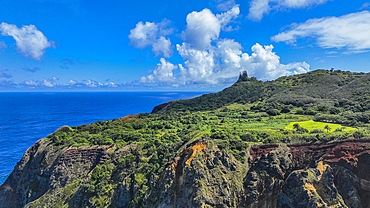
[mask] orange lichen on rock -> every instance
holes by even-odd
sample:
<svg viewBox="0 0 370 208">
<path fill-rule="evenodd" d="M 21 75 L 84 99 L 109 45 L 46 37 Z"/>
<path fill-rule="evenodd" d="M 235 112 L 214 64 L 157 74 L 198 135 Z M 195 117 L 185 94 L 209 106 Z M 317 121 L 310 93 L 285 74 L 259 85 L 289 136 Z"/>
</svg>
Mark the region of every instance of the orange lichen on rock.
<svg viewBox="0 0 370 208">
<path fill-rule="evenodd" d="M 173 162 L 172 161 L 171 166 L 172 166 L 176 168 L 177 166 L 177 161 Z"/>
<path fill-rule="evenodd" d="M 324 166 L 323 161 L 320 161 L 317 166 L 317 168 L 320 172 L 322 175 L 323 173 L 326 169 L 328 166 L 331 167 L 329 165 L 325 164 Z"/>
<path fill-rule="evenodd" d="M 191 157 L 186 161 L 186 165 L 190 165 L 191 161 L 193 160 L 196 155 L 198 151 L 201 151 L 201 153 L 204 153 L 207 146 L 207 144 L 202 142 L 199 142 L 190 148 L 189 149 L 189 150 L 193 150 L 192 153 Z"/>
<path fill-rule="evenodd" d="M 202 204 L 202 208 L 212 208 L 212 206 L 207 204 Z"/>
<path fill-rule="evenodd" d="M 223 154 L 221 150 L 220 152 L 220 149 L 216 147 L 214 147 L 214 149 L 215 151 L 220 153 L 222 155 Z M 213 154 L 213 158 L 215 158 L 217 156 Z M 208 159 L 208 158 L 207 157 L 207 159 Z"/>
<path fill-rule="evenodd" d="M 316 193 L 316 188 L 312 185 L 314 184 L 309 183 L 305 183 L 304 188 L 306 190 L 311 191 L 315 191 Z"/>
</svg>

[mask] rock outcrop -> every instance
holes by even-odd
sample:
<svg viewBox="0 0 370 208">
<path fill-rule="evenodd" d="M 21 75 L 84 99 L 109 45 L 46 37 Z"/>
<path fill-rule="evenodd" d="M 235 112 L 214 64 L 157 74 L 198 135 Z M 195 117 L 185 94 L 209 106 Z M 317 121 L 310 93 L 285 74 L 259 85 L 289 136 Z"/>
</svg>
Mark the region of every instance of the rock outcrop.
<svg viewBox="0 0 370 208">
<path fill-rule="evenodd" d="M 97 207 L 109 206 L 114 207 L 254 207 L 350 207 L 363 208 L 370 207 L 370 140 L 349 140 L 318 144 L 288 145 L 251 145 L 246 152 L 245 161 L 239 161 L 229 152 L 218 148 L 216 140 L 198 140 L 190 144 L 164 168 L 160 175 L 152 175 L 146 183 L 146 187 L 142 201 L 137 202 L 133 201 L 136 195 L 142 191 L 135 183 L 140 180 L 139 176 L 128 172 L 125 168 L 120 166 L 119 159 L 134 154 L 132 147 L 101 146 L 91 147 L 69 147 L 55 146 L 47 139 L 42 139 L 28 149 L 12 173 L 0 188 L 0 207 Z M 89 184 L 91 180 L 98 180 L 97 167 L 105 168 L 112 175 L 116 174 L 114 184 L 95 184 L 95 187 L 109 187 L 99 195 L 109 201 L 108 205 L 100 204 L 96 201 L 89 200 L 89 196 L 93 194 L 94 186 Z M 132 165 L 144 158 L 133 157 L 135 161 L 125 165 Z"/>
<path fill-rule="evenodd" d="M 170 105 L 172 105 L 170 104 L 174 102 L 172 101 L 158 105 L 154 107 L 151 113 L 155 113 L 163 111 Z"/>
<path fill-rule="evenodd" d="M 309 168 L 305 170 L 297 170 L 291 173 L 287 179 L 282 189 L 277 198 L 277 207 L 344 207 L 348 207 L 343 200 L 334 183 L 334 176 L 333 169 L 328 165 L 324 165 L 322 160 L 317 165 L 313 165 L 314 167 Z"/>
<path fill-rule="evenodd" d="M 243 194 L 243 177 L 246 173 L 248 167 L 238 161 L 231 155 L 226 152 L 219 149 L 210 142 L 201 142 L 199 141 L 190 146 L 190 148 L 185 149 L 175 162 L 168 166 L 162 174 L 158 183 L 156 186 L 158 191 L 154 192 L 150 199 L 150 203 L 157 207 L 238 207 Z"/>
<path fill-rule="evenodd" d="M 370 141 L 366 140 L 347 140 L 320 144 L 293 145 L 283 146 L 273 145 L 253 146 L 250 152 L 254 162 L 246 178 L 245 190 L 246 202 L 245 207 L 357 207 L 370 207 L 369 201 L 370 193 L 368 188 L 370 172 Z"/>
<path fill-rule="evenodd" d="M 67 187 L 72 189 L 71 184 L 75 186 L 72 191 L 77 191 L 76 183 L 95 167 L 103 163 L 111 157 L 107 151 L 109 147 L 78 148 L 56 147 L 51 144 L 49 140 L 45 139 L 41 139 L 26 151 L 21 160 L 16 166 L 12 173 L 0 188 L 0 207 L 21 207 L 29 205 L 33 207 L 31 203 L 43 196 L 48 196 L 54 201 L 65 198 L 60 198 L 60 195 Z M 46 202 L 45 204 L 50 204 Z"/>
</svg>

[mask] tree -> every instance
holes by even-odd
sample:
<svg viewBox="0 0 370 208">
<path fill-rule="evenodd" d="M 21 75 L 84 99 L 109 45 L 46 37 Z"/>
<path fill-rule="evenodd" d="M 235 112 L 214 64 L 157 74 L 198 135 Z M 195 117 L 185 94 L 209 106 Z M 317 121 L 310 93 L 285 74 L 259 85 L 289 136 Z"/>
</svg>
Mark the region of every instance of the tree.
<svg viewBox="0 0 370 208">
<path fill-rule="evenodd" d="M 300 126 L 298 123 L 294 123 L 296 124 L 293 124 L 293 129 L 294 129 L 298 130 Z"/>
<path fill-rule="evenodd" d="M 270 109 L 266 111 L 267 114 L 271 116 L 273 116 L 280 115 L 280 114 L 279 110 L 270 108 Z"/>
<path fill-rule="evenodd" d="M 330 125 L 327 125 L 324 127 L 325 131 L 326 129 L 328 133 L 331 129 L 329 126 Z"/>
<path fill-rule="evenodd" d="M 353 137 L 358 139 L 364 137 L 364 133 L 359 131 L 355 131 L 357 132 L 354 132 L 352 136 L 353 136 Z"/>
</svg>

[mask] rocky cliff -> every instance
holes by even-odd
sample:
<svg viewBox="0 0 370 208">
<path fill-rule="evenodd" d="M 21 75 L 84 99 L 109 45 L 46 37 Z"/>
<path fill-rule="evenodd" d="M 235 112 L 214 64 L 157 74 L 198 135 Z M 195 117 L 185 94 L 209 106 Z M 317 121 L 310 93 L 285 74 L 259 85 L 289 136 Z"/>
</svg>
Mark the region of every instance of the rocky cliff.
<svg viewBox="0 0 370 208">
<path fill-rule="evenodd" d="M 118 147 L 117 145 L 78 147 L 55 146 L 47 139 L 41 139 L 35 145 L 28 149 L 9 177 L 0 189 L 0 207 L 155 207 L 344 207 L 370 207 L 370 140 L 346 140 L 320 144 L 286 145 L 273 144 L 267 145 L 250 145 L 246 152 L 246 159 L 243 163 L 235 159 L 233 155 L 217 146 L 217 141 L 210 139 L 198 140 L 186 145 L 183 149 L 165 168 L 159 175 L 153 175 L 145 182 L 145 186 L 137 186 L 144 179 L 138 173 L 132 172 L 126 167 L 136 165 L 147 158 L 136 157 L 128 163 L 123 163 L 122 159 L 136 154 L 133 146 Z M 135 201 L 140 193 L 143 197 L 139 201 Z"/>
<path fill-rule="evenodd" d="M 246 207 L 369 207 L 369 177 L 370 147 L 369 141 L 353 140 L 348 140 L 344 141 L 316 145 L 290 145 L 285 147 L 276 145 L 255 146 L 251 150 L 251 154 L 254 162 L 246 177 L 245 184 Z"/>
</svg>

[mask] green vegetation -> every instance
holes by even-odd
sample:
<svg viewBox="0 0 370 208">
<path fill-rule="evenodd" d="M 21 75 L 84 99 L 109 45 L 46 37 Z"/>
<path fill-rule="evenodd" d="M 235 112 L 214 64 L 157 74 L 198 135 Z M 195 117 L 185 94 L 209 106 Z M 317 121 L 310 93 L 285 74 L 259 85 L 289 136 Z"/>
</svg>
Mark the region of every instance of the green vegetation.
<svg viewBox="0 0 370 208">
<path fill-rule="evenodd" d="M 113 151 L 124 152 L 122 157 L 116 161 L 109 161 L 105 164 L 98 166 L 92 171 L 89 183 L 84 183 L 82 191 L 90 197 L 88 200 L 91 206 L 102 207 L 109 205 L 108 198 L 119 184 L 138 190 L 131 199 L 132 205 L 140 205 L 146 197 L 150 195 L 153 181 L 158 180 L 159 175 L 173 159 L 192 142 L 196 140 L 209 140 L 215 145 L 233 155 L 239 162 L 244 163 L 246 159 L 246 151 L 251 143 L 319 143 L 350 138 L 369 138 L 370 104 L 370 74 L 335 71 L 317 70 L 309 73 L 285 77 L 281 77 L 276 80 L 263 82 L 243 75 L 234 85 L 218 93 L 207 94 L 193 99 L 173 102 L 165 108 L 157 109 L 152 114 L 141 114 L 105 121 L 99 121 L 92 124 L 73 127 L 63 127 L 47 137 L 57 146 L 82 146 L 109 145 L 116 144 Z"/>
<path fill-rule="evenodd" d="M 320 122 L 316 122 L 312 120 L 307 120 L 309 121 L 293 122 L 292 122 L 284 128 L 292 130 L 295 129 L 298 129 L 294 127 L 297 123 L 299 127 L 304 128 L 311 132 L 313 130 L 320 129 L 324 130 L 328 130 L 328 132 L 341 131 L 347 132 L 354 131 L 357 129 L 352 127 L 343 126 L 339 124 L 328 123 Z"/>
</svg>

